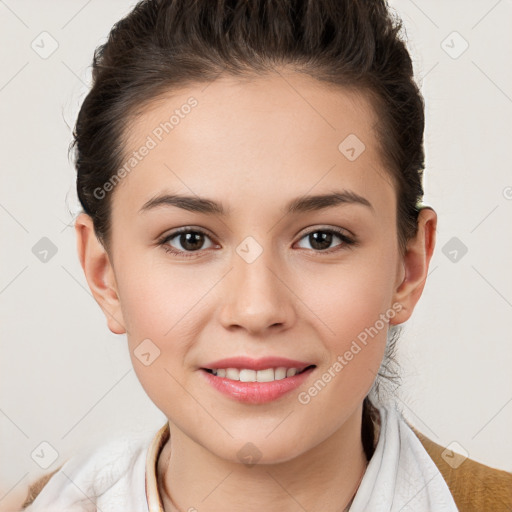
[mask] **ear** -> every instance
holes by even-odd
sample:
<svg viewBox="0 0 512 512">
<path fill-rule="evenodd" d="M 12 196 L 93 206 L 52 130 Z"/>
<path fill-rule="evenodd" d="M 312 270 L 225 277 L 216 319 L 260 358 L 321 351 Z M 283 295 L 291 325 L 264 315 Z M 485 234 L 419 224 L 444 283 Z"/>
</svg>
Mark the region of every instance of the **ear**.
<svg viewBox="0 0 512 512">
<path fill-rule="evenodd" d="M 126 330 L 117 289 L 114 271 L 108 253 L 98 239 L 95 233 L 92 218 L 84 212 L 77 217 L 75 224 L 75 230 L 77 237 L 77 247 L 79 259 L 91 292 L 105 315 L 109 329 L 116 334 L 124 334 Z"/>
<path fill-rule="evenodd" d="M 431 207 L 423 207 L 418 214 L 418 228 L 416 236 L 409 240 L 403 259 L 400 264 L 402 268 L 400 272 L 401 276 L 394 294 L 393 304 L 397 303 L 401 305 L 402 309 L 390 320 L 390 324 L 397 325 L 402 323 L 409 319 L 423 291 L 426 281 L 429 266 L 435 245 L 437 220 L 437 214 Z"/>
</svg>

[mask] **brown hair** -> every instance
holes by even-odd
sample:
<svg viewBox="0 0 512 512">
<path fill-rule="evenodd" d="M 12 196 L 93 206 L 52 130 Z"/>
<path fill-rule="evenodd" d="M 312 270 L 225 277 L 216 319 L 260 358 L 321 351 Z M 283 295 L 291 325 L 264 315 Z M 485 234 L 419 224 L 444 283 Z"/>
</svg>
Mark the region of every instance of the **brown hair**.
<svg viewBox="0 0 512 512">
<path fill-rule="evenodd" d="M 384 161 L 397 191 L 397 228 L 399 247 L 404 251 L 407 240 L 416 234 L 418 206 L 422 198 L 424 107 L 422 97 L 414 80 L 411 58 L 400 35 L 401 23 L 391 12 L 385 0 L 142 0 L 129 14 L 114 25 L 106 43 L 96 49 L 93 61 L 93 84 L 81 107 L 74 131 L 74 142 L 78 197 L 84 211 L 92 217 L 97 237 L 108 250 L 111 236 L 111 193 L 98 198 L 95 192 L 113 177 L 124 161 L 126 128 L 140 109 L 166 92 L 192 84 L 211 81 L 223 74 L 242 78 L 258 76 L 284 65 L 325 83 L 363 92 L 374 107 L 378 120 L 377 131 Z M 394 329 L 379 375 L 389 378 L 396 377 L 392 372 L 381 373 L 393 363 L 392 354 L 397 336 Z M 364 403 L 364 417 L 368 419 L 371 403 L 367 397 Z M 366 439 L 365 449 L 369 454 L 374 441 Z"/>
</svg>

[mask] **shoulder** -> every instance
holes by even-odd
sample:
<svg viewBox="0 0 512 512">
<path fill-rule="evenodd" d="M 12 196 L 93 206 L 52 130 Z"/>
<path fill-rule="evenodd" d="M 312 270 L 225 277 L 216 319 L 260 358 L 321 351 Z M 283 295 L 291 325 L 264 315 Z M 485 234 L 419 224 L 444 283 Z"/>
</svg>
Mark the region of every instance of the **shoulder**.
<svg viewBox="0 0 512 512">
<path fill-rule="evenodd" d="M 493 468 L 461 456 L 436 443 L 410 425 L 412 430 L 421 442 L 423 446 L 440 471 L 448 486 L 460 511 L 465 512 L 479 512 L 483 510 L 502 511 L 512 510 L 512 473 Z"/>
<path fill-rule="evenodd" d="M 152 435 L 129 433 L 117 438 L 108 440 L 95 447 L 90 453 L 80 452 L 53 471 L 42 476 L 30 484 L 26 499 L 22 506 L 22 510 L 33 511 L 44 510 L 49 505 L 63 507 L 62 511 L 73 504 L 89 502 L 88 506 L 100 496 L 104 499 L 109 499 L 114 502 L 119 497 L 134 498 L 144 493 L 145 457 Z"/>
</svg>

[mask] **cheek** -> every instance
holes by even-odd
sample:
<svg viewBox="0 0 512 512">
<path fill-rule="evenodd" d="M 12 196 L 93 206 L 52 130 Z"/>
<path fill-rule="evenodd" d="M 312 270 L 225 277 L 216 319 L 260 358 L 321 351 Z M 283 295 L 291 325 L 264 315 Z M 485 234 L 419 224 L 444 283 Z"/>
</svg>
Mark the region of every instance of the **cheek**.
<svg viewBox="0 0 512 512">
<path fill-rule="evenodd" d="M 327 321 L 333 332 L 325 338 L 325 344 L 330 358 L 328 366 L 332 373 L 339 375 L 338 384 L 343 393 L 363 397 L 376 376 L 384 354 L 389 323 L 388 307 L 383 296 L 372 289 L 362 290 L 348 286 L 326 305 Z"/>
<path fill-rule="evenodd" d="M 183 389 L 178 382 L 183 382 L 183 373 L 186 368 L 188 354 L 195 337 L 191 333 L 197 329 L 194 305 L 198 302 L 198 287 L 189 280 L 181 280 L 169 272 L 149 273 L 145 276 L 133 272 L 134 277 L 124 283 L 121 299 L 123 312 L 128 331 L 127 336 L 131 360 L 136 374 L 142 386 L 155 405 L 161 410 L 168 414 L 169 398 L 173 397 L 175 407 L 179 402 L 182 411 L 192 404 L 183 399 Z"/>
<path fill-rule="evenodd" d="M 371 262 L 366 258 L 362 258 L 353 265 L 344 265 L 320 267 L 314 269 L 309 273 L 303 273 L 297 281 L 300 291 L 297 295 L 307 298 L 303 301 L 317 316 L 319 325 L 323 325 L 322 332 L 326 333 L 327 339 L 332 340 L 331 344 L 339 343 L 342 349 L 347 341 L 358 337 L 358 335 L 376 324 L 379 331 L 386 330 L 380 320 L 382 314 L 386 315 L 391 309 L 394 286 L 396 263 L 392 257 L 387 258 L 381 257 L 378 262 Z"/>
<path fill-rule="evenodd" d="M 119 270 L 120 279 L 119 286 L 123 316 L 133 342 L 138 338 L 154 338 L 165 344 L 167 340 L 175 337 L 175 333 L 187 325 L 194 316 L 194 309 L 214 283 L 213 275 L 202 275 L 197 272 L 191 272 L 189 268 L 166 264 L 160 255 L 161 261 L 154 261 L 158 258 L 138 258 L 133 257 L 125 261 Z"/>
<path fill-rule="evenodd" d="M 137 256 L 134 250 L 130 256 L 118 263 L 118 283 L 123 317 L 128 332 L 127 337 L 133 366 L 141 383 L 150 397 L 159 405 L 163 405 L 164 397 L 183 395 L 182 389 L 172 377 L 181 382 L 183 374 L 198 362 L 193 357 L 192 350 L 205 327 L 206 321 L 211 321 L 211 317 L 205 309 L 211 296 L 210 293 L 226 270 L 214 270 L 206 265 L 200 269 L 188 265 L 170 264 L 161 254 Z M 149 359 L 154 360 L 149 366 L 144 364 Z M 150 356 L 141 356 L 149 352 Z"/>
<path fill-rule="evenodd" d="M 376 378 L 385 352 L 389 322 L 396 312 L 389 303 L 391 293 L 383 293 L 382 288 L 375 281 L 381 278 L 377 276 L 365 285 L 365 281 L 353 273 L 344 279 L 342 286 L 331 286 L 329 293 L 325 294 L 325 287 L 317 281 L 319 291 L 317 296 L 312 296 L 313 309 L 318 312 L 317 331 L 323 333 L 321 338 L 325 355 L 322 365 L 318 368 L 315 380 L 297 398 L 311 417 L 324 417 L 329 425 L 338 425 L 343 418 L 344 411 L 351 411 L 360 403 L 368 393 Z"/>
<path fill-rule="evenodd" d="M 373 254 L 364 255 L 352 265 L 327 266 L 311 275 L 302 276 L 302 288 L 298 296 L 307 297 L 307 305 L 315 314 L 316 331 L 321 333 L 328 360 L 324 361 L 325 366 L 330 369 L 336 361 L 340 364 L 330 370 L 338 376 L 336 380 L 345 391 L 358 392 L 366 391 L 376 377 L 386 346 L 389 322 L 397 315 L 392 303 L 396 265 L 394 249 L 383 246 L 378 252 L 379 256 L 378 261 L 373 261 Z"/>
</svg>

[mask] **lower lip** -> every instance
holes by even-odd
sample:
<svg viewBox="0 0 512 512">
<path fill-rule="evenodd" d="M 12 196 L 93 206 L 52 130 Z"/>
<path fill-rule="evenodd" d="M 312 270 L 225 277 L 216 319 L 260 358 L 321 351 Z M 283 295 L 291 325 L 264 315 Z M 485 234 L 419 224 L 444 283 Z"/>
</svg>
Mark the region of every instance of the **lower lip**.
<svg viewBox="0 0 512 512">
<path fill-rule="evenodd" d="M 201 372 L 213 387 L 222 393 L 238 401 L 253 404 L 258 404 L 267 403 L 276 400 L 282 396 L 300 386 L 309 376 L 316 367 L 313 367 L 301 373 L 291 377 L 270 382 L 242 382 L 216 376 L 202 369 Z"/>
</svg>

